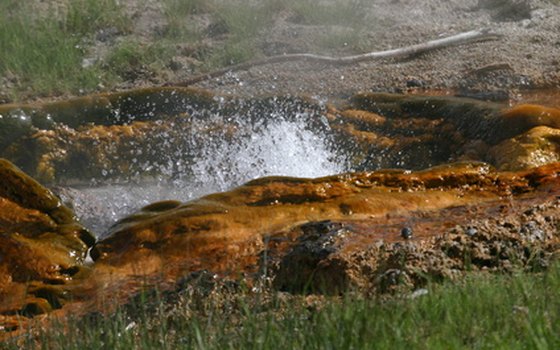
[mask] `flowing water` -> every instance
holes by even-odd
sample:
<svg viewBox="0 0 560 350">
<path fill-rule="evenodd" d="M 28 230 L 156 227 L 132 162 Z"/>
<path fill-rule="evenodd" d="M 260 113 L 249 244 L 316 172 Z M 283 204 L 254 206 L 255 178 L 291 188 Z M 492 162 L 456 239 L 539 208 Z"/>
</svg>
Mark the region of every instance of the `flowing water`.
<svg viewBox="0 0 560 350">
<path fill-rule="evenodd" d="M 151 145 L 150 152 L 160 155 L 147 168 L 158 167 L 160 175 L 155 179 L 138 181 L 102 182 L 94 185 L 65 188 L 61 192 L 62 197 L 72 204 L 81 222 L 98 236 L 102 236 L 114 222 L 146 205 L 160 200 L 173 199 L 185 201 L 215 192 L 227 190 L 253 179 L 265 176 L 319 177 L 347 171 L 346 159 L 336 148 L 329 134 L 328 123 L 316 114 L 308 112 L 289 112 L 281 108 L 257 119 L 238 116 L 233 117 L 217 114 L 207 117 L 194 128 L 185 129 L 180 138 L 162 134 L 163 143 Z M 223 125 L 224 120 L 233 124 L 236 131 L 232 137 L 224 127 L 211 132 L 206 131 L 216 125 Z M 103 169 L 103 175 L 108 171 Z"/>
</svg>

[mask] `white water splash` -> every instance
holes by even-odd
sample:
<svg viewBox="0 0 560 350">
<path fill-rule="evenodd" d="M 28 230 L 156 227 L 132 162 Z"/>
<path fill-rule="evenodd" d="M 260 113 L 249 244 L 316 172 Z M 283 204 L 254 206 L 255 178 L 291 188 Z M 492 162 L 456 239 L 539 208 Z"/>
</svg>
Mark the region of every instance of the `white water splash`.
<svg viewBox="0 0 560 350">
<path fill-rule="evenodd" d="M 260 130 L 257 130 L 247 137 L 239 140 L 235 143 L 220 142 L 204 149 L 200 159 L 193 166 L 196 182 L 201 186 L 206 188 L 205 192 L 223 191 L 253 179 L 270 175 L 301 177 L 319 177 L 344 171 L 343 167 L 335 158 L 324 135 L 317 134 L 307 129 L 303 122 L 280 120 Z"/>
<path fill-rule="evenodd" d="M 190 151 L 196 150 L 194 158 L 188 165 L 177 163 L 181 172 L 170 175 L 168 169 L 162 169 L 162 177 L 150 183 L 118 185 L 106 185 L 83 188 L 65 189 L 62 194 L 73 206 L 82 223 L 96 234 L 101 236 L 114 222 L 146 205 L 160 200 L 173 199 L 185 201 L 210 193 L 227 190 L 259 177 L 268 176 L 318 177 L 344 172 L 344 161 L 338 160 L 330 141 L 324 130 L 312 130 L 309 126 L 310 116 L 302 113 L 294 118 L 284 118 L 278 114 L 271 114 L 265 123 L 248 124 L 243 122 L 237 126 L 244 131 L 231 140 L 222 133 L 217 133 L 201 139 L 199 135 L 187 135 L 182 146 Z M 164 155 L 173 159 L 174 155 Z"/>
</svg>

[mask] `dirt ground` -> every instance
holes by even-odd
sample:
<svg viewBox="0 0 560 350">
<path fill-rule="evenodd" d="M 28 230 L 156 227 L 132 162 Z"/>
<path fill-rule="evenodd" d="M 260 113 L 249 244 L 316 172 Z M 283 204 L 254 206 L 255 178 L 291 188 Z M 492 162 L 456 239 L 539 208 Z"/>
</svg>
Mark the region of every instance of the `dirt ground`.
<svg viewBox="0 0 560 350">
<path fill-rule="evenodd" d="M 560 86 L 560 2 L 549 0 L 432 0 L 419 2 L 411 0 L 374 0 L 370 18 L 381 23 L 365 34 L 372 45 L 367 51 L 381 51 L 419 43 L 472 30 L 486 28 L 502 36 L 496 40 L 445 48 L 405 59 L 373 61 L 345 66 L 320 65 L 303 62 L 293 62 L 267 65 L 237 72 L 196 84 L 220 93 L 245 95 L 266 94 L 304 94 L 325 98 L 344 97 L 359 91 L 406 91 L 412 88 L 439 89 L 451 89 L 464 93 L 487 91 L 505 93 L 513 99 L 519 90 L 542 88 L 556 88 Z M 279 13 L 271 31 L 273 34 L 263 39 L 262 45 L 271 48 L 269 54 L 308 52 L 310 43 L 305 36 L 313 31 L 322 30 L 320 26 L 303 25 L 290 22 L 284 13 Z M 158 12 L 158 3 L 148 3 L 141 8 L 128 7 L 136 16 L 135 34 L 147 37 L 163 25 L 165 20 Z M 147 84 L 157 82 L 182 81 L 193 74 L 184 70 L 178 70 L 163 77 L 153 77 Z M 341 49 L 340 55 L 350 54 Z"/>
<path fill-rule="evenodd" d="M 269 64 L 232 73 L 195 84 L 218 93 L 246 96 L 259 95 L 310 95 L 324 99 L 343 98 L 360 91 L 380 91 L 395 92 L 415 90 L 443 90 L 468 95 L 491 92 L 493 99 L 515 99 L 520 91 L 545 88 L 557 89 L 560 85 L 560 0 L 426 0 L 421 2 L 412 0 L 370 0 L 365 17 L 370 25 L 359 33 L 366 45 L 361 53 L 399 48 L 464 32 L 486 28 L 502 37 L 494 40 L 444 48 L 404 59 L 388 59 L 341 66 L 295 62 Z M 168 25 L 163 9 L 163 2 L 152 0 L 120 0 L 132 22 L 131 32 L 125 33 L 115 32 L 115 28 L 107 28 L 98 32 L 84 60 L 85 64 L 101 60 L 120 43 L 129 41 L 147 44 L 155 42 Z M 330 54 L 338 57 L 360 53 L 351 45 L 343 45 L 326 52 L 317 52 L 315 41 L 318 33 L 330 33 L 333 29 L 321 24 L 306 24 L 298 22 L 289 11 L 280 11 L 267 29 L 268 34 L 257 39 L 257 50 L 267 56 L 296 53 Z M 157 71 L 136 72 L 131 79 L 110 87 L 99 85 L 98 91 L 119 90 L 181 82 L 203 71 L 190 42 L 177 43 L 177 53 L 166 66 Z M 221 35 L 204 35 L 197 44 L 210 49 L 220 47 L 225 41 Z M 203 13 L 186 18 L 206 32 L 214 24 L 208 14 Z M 37 1 L 39 11 L 54 6 L 64 8 L 65 0 L 53 2 Z M 340 24 L 335 30 L 344 31 L 355 27 L 355 23 Z M 0 94 L 9 87 L 5 79 Z M 69 96 L 53 97 L 59 99 Z"/>
</svg>

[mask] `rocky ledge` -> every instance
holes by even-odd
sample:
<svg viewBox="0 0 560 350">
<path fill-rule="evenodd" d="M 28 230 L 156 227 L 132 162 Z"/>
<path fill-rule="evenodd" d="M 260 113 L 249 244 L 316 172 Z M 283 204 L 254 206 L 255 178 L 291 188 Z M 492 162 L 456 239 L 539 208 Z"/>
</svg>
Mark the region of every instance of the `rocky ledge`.
<svg viewBox="0 0 560 350">
<path fill-rule="evenodd" d="M 95 262 L 86 268 L 82 262 L 91 237 L 76 224 L 58 220 L 51 207 L 40 207 L 21 204 L 53 197 L 42 188 L 42 198 L 29 191 L 25 182 L 19 182 L 17 200 L 3 192 L 1 264 L 2 291 L 1 318 L 3 331 L 14 331 L 41 314 L 78 316 L 94 311 L 107 312 L 146 288 L 170 289 L 193 274 L 205 271 L 225 279 L 243 279 L 250 284 L 265 278 L 271 280 L 275 288 L 292 292 L 340 293 L 349 290 L 357 290 L 367 293 L 387 293 L 421 287 L 428 282 L 456 278 L 469 271 L 512 271 L 517 269 L 544 270 L 560 248 L 558 230 L 560 211 L 560 162 L 520 172 L 496 172 L 483 163 L 459 163 L 416 172 L 402 171 L 381 171 L 345 174 L 315 179 L 274 177 L 255 180 L 229 192 L 215 194 L 185 203 L 170 201 L 155 203 L 120 221 L 108 237 L 94 244 L 91 254 Z"/>
<path fill-rule="evenodd" d="M 277 104 L 310 112 L 319 128 L 329 123 L 328 133 L 338 144 L 355 150 L 350 159 L 360 171 L 313 179 L 278 177 L 258 178 L 228 192 L 212 194 L 186 202 L 172 200 L 154 203 L 121 220 L 96 243 L 59 199 L 8 161 L 1 160 L 0 215 L 0 327 L 6 337 L 25 330 L 29 326 L 68 316 L 77 317 L 94 311 L 109 312 L 147 288 L 174 289 L 203 270 L 222 279 L 243 279 L 248 285 L 267 279 L 275 289 L 297 293 L 342 293 L 349 290 L 378 294 L 418 288 L 429 282 L 456 278 L 470 271 L 543 270 L 556 256 L 559 248 L 560 190 L 557 136 L 560 114 L 556 109 L 533 105 L 513 107 L 456 97 L 426 97 L 364 93 L 338 106 L 320 105 L 309 99 L 267 99 L 243 103 L 207 97 L 207 106 L 238 115 L 256 117 Z M 61 116 L 41 114 L 50 107 L 13 107 L 0 122 L 19 127 L 21 134 L 5 136 L 3 154 L 33 174 L 53 183 L 64 179 L 66 166 L 74 166 L 72 176 L 93 174 L 95 167 L 82 169 L 67 156 L 79 148 L 82 157 L 107 161 L 107 166 L 128 165 L 127 171 L 135 166 L 125 157 L 107 157 L 108 150 L 83 147 L 93 136 L 99 144 L 114 142 L 116 148 L 136 140 L 139 146 L 156 126 L 173 133 L 181 119 L 188 126 L 198 121 L 191 116 L 147 113 L 145 118 L 107 122 L 100 109 L 97 118 L 69 125 Z M 36 119 L 15 118 L 14 110 L 25 111 Z M 191 94 L 188 90 L 165 90 L 171 96 Z M 397 166 L 422 170 L 366 170 Z M 39 123 L 47 116 L 56 121 L 49 127 Z M 240 129 L 220 124 L 231 135 Z M 85 263 L 89 246 L 93 262 Z M 387 158 L 376 159 L 382 149 Z"/>
<path fill-rule="evenodd" d="M 348 163 L 347 168 L 358 170 L 397 168 L 418 170 L 456 161 L 484 161 L 501 170 L 521 170 L 560 160 L 558 153 L 560 118 L 560 109 L 532 104 L 522 104 L 512 107 L 506 102 L 493 102 L 454 96 L 428 96 L 376 93 L 358 94 L 347 100 L 332 104 L 306 97 L 283 96 L 244 98 L 216 95 L 200 89 L 168 87 L 132 90 L 113 94 L 102 94 L 37 105 L 0 105 L 0 154 L 44 184 L 98 181 L 139 181 L 146 178 L 179 173 L 187 176 L 195 161 L 208 155 L 199 153 L 207 139 L 232 140 L 251 137 L 257 125 L 263 127 L 282 119 L 288 122 L 301 122 L 300 127 L 329 140 L 330 148 Z"/>
</svg>

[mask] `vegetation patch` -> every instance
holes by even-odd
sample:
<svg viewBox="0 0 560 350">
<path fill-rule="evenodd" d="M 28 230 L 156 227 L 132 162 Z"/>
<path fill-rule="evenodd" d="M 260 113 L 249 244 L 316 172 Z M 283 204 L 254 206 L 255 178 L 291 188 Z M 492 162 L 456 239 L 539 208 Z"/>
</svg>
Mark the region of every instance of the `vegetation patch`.
<svg viewBox="0 0 560 350">
<path fill-rule="evenodd" d="M 64 23 L 66 32 L 75 34 L 88 35 L 100 30 L 110 28 L 114 28 L 122 33 L 130 31 L 131 19 L 124 14 L 123 6 L 116 0 L 71 0 L 68 9 Z"/>
<path fill-rule="evenodd" d="M 458 283 L 433 284 L 408 294 L 368 298 L 364 296 L 327 297 L 318 295 L 293 295 L 277 292 L 265 287 L 250 287 L 234 282 L 219 282 L 207 273 L 200 274 L 173 292 L 142 294 L 136 300 L 109 317 L 97 314 L 72 322 L 74 326 L 65 330 L 61 327 L 42 332 L 38 339 L 30 336 L 24 348 L 29 349 L 53 348 L 64 349 L 104 348 L 119 349 L 242 349 L 250 348 L 269 349 L 364 349 L 406 349 L 413 348 L 446 349 L 496 348 L 511 349 L 551 349 L 560 347 L 560 300 L 556 297 L 560 285 L 560 265 L 554 264 L 548 271 L 540 274 L 515 273 L 511 275 L 473 274 Z M 6 344 L 9 349 L 19 349 L 15 344 Z"/>
<path fill-rule="evenodd" d="M 141 78 L 145 78 L 149 79 L 152 72 L 162 69 L 171 53 L 171 49 L 167 46 L 158 44 L 143 44 L 139 42 L 130 41 L 121 43 L 114 48 L 105 59 L 102 68 L 108 72 L 115 80 L 126 81 L 135 81 Z"/>
<path fill-rule="evenodd" d="M 286 0 L 242 1 L 208 0 L 165 0 L 154 7 L 166 23 L 148 37 L 138 32 L 134 16 L 139 16 L 116 0 L 70 0 L 66 3 L 41 4 L 11 0 L 0 3 L 0 48 L 4 55 L 0 63 L 0 78 L 5 86 L 0 93 L 0 102 L 18 101 L 41 96 L 88 93 L 96 90 L 111 89 L 120 84 L 131 84 L 141 81 L 150 81 L 151 76 L 158 76 L 160 81 L 177 72 L 200 73 L 273 54 L 266 51 L 267 41 L 276 22 L 283 22 L 300 25 L 307 42 L 288 51 L 292 52 L 358 52 L 367 49 L 368 41 L 365 29 L 375 22 L 368 19 L 364 7 L 371 6 L 363 0 L 344 1 L 336 0 L 319 2 Z"/>
<path fill-rule="evenodd" d="M 86 48 L 80 38 L 67 31 L 61 23 L 48 15 L 38 16 L 26 2 L 11 0 L 0 3 L 0 50 L 3 54 L 0 64 L 0 72 L 7 84 L 11 86 L 11 99 L 18 99 L 24 98 L 29 95 L 53 95 L 69 92 L 75 92 L 81 89 L 87 90 L 95 87 L 103 73 L 95 67 L 83 69 L 81 65 Z"/>
</svg>

